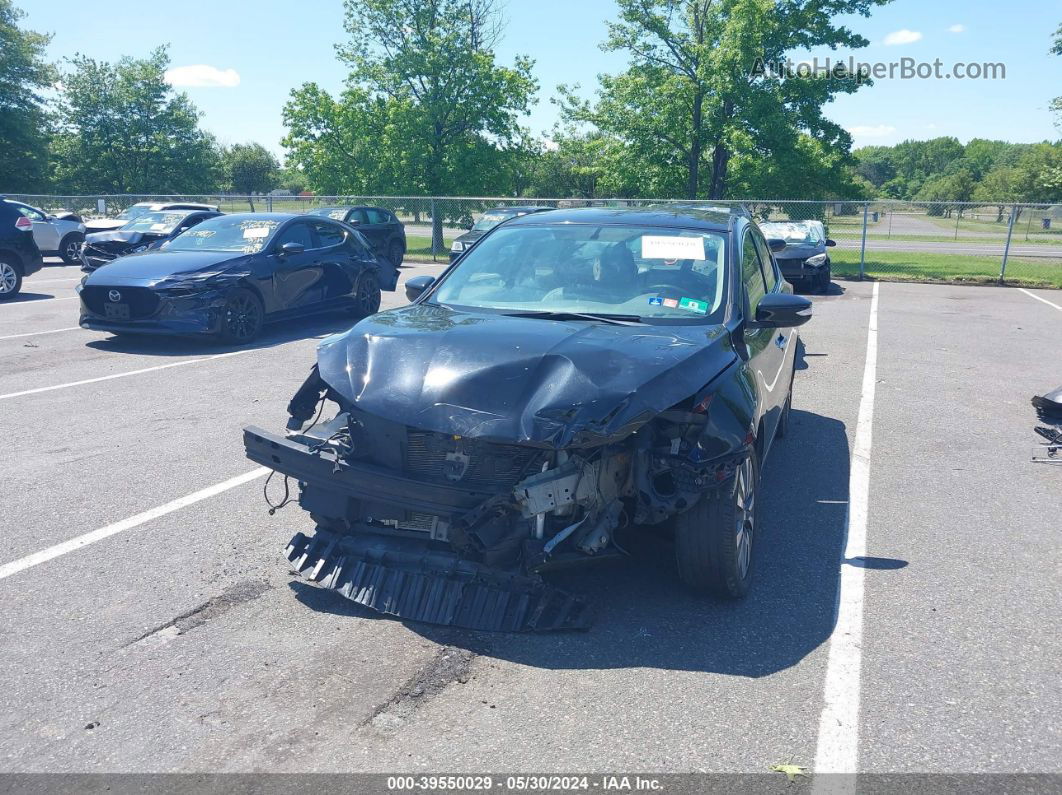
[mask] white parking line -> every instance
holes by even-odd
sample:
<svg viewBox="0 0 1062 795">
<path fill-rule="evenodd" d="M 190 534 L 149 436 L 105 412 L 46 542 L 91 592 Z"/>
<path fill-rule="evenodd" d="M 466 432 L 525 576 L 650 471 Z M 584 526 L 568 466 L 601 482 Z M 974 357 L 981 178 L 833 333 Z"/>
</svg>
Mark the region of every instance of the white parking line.
<svg viewBox="0 0 1062 795">
<path fill-rule="evenodd" d="M 1035 294 L 1024 288 L 1018 288 L 1020 291 L 1033 298 L 1057 309 L 1062 312 L 1062 306 L 1054 303 Z"/>
<path fill-rule="evenodd" d="M 52 279 L 27 279 L 23 282 L 23 286 L 32 286 L 41 284 L 63 282 L 80 281 L 81 277 L 71 276 L 71 277 Z"/>
<path fill-rule="evenodd" d="M 3 336 L 0 336 L 0 341 L 5 340 L 37 336 L 47 334 L 51 334 L 73 330 L 79 330 L 81 327 L 68 327 L 64 328 L 25 333 Z"/>
<path fill-rule="evenodd" d="M 98 529 L 0 566 L 0 579 L 3 579 L 109 537 L 132 529 L 160 517 L 214 496 L 266 475 L 270 470 L 262 467 L 193 493 L 113 524 Z"/>
<path fill-rule="evenodd" d="M 876 376 L 878 299 L 880 283 L 875 283 L 870 309 L 865 366 L 862 385 L 862 392 L 851 458 L 845 544 L 841 566 L 836 607 L 836 622 L 831 635 L 824 688 L 824 703 L 820 719 L 815 761 L 813 770 L 815 774 L 848 774 L 844 785 L 826 778 L 815 780 L 815 790 L 822 792 L 855 791 L 858 762 L 858 742 L 864 591 L 864 567 L 845 564 L 848 560 L 865 556 L 868 509 L 871 445 Z"/>
<path fill-rule="evenodd" d="M 146 373 L 234 356 L 252 352 L 257 349 L 251 348 L 176 362 L 130 371 L 78 381 L 20 391 L 18 392 L 0 395 L 0 400 L 8 399 L 89 384 Z"/>
<path fill-rule="evenodd" d="M 60 298 L 54 297 L 42 299 L 23 301 L 16 301 L 12 303 L 0 303 L 0 307 L 4 307 L 11 308 L 21 306 L 29 306 L 38 305 L 51 302 L 60 301 L 76 300 L 79 296 L 72 296 Z"/>
</svg>

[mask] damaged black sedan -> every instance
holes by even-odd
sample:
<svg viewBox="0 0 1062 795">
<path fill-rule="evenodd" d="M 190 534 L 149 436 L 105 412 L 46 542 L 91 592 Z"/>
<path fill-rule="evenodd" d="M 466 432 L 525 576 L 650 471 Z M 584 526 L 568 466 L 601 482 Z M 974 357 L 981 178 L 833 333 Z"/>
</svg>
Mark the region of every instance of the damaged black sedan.
<svg viewBox="0 0 1062 795">
<path fill-rule="evenodd" d="M 811 314 L 810 301 L 792 294 L 769 254 L 765 238 L 745 213 L 651 208 L 634 210 L 581 209 L 526 216 L 497 227 L 436 281 L 424 275 L 406 282 L 412 305 L 376 314 L 320 344 L 316 366 L 291 402 L 287 436 L 246 428 L 245 445 L 249 458 L 299 482 L 299 503 L 317 524 L 313 535 L 296 534 L 285 553 L 297 572 L 370 608 L 402 617 L 476 629 L 529 630 L 585 627 L 590 619 L 583 600 L 550 587 L 540 575 L 554 568 L 621 555 L 621 532 L 641 532 L 656 524 L 673 535 L 678 575 L 688 586 L 736 599 L 750 589 L 757 536 L 756 505 L 760 466 L 789 421 L 797 332 Z M 310 423 L 327 399 L 339 408 L 331 418 Z"/>
</svg>

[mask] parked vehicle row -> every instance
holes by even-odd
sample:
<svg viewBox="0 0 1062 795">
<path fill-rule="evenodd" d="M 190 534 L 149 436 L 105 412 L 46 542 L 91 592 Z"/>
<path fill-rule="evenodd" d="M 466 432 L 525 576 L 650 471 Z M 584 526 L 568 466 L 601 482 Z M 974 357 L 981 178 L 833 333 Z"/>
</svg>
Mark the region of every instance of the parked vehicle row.
<svg viewBox="0 0 1062 795">
<path fill-rule="evenodd" d="M 33 223 L 18 207 L 17 203 L 4 200 L 0 202 L 0 301 L 11 299 L 20 292 L 23 278 L 36 272 L 43 267 L 43 258 L 40 248 L 35 241 Z"/>
</svg>

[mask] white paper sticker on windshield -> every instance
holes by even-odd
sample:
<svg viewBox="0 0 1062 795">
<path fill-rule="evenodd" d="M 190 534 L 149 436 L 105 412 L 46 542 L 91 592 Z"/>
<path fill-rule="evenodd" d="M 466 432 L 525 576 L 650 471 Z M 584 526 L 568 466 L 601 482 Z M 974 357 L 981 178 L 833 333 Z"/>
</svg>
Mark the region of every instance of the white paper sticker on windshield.
<svg viewBox="0 0 1062 795">
<path fill-rule="evenodd" d="M 271 230 L 267 227 L 250 227 L 243 230 L 243 237 L 246 239 L 258 239 L 267 237 Z"/>
<path fill-rule="evenodd" d="M 642 255 L 643 259 L 688 260 L 705 260 L 704 238 L 700 237 L 656 236 L 642 236 Z"/>
<path fill-rule="evenodd" d="M 151 231 L 164 231 L 168 226 L 164 223 L 153 223 L 150 228 Z"/>
</svg>

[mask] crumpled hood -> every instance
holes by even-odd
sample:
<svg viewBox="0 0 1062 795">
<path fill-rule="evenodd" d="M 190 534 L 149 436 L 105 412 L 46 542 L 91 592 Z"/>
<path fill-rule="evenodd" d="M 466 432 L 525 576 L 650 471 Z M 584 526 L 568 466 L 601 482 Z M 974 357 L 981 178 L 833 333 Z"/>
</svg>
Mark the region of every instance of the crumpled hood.
<svg viewBox="0 0 1062 795">
<path fill-rule="evenodd" d="M 826 251 L 825 245 L 820 244 L 804 244 L 800 245 L 790 245 L 774 256 L 779 259 L 805 259 L 815 255 Z"/>
<path fill-rule="evenodd" d="M 144 233 L 133 231 L 125 231 L 118 229 L 108 231 L 96 232 L 86 235 L 86 243 L 91 245 L 94 244 L 114 242 L 133 244 L 140 242 L 145 236 Z"/>
<path fill-rule="evenodd" d="M 556 448 L 597 444 L 624 437 L 661 412 L 692 395 L 737 358 L 723 326 L 633 326 L 509 317 L 490 313 L 459 312 L 443 307 L 425 304 L 383 312 L 362 320 L 347 332 L 324 340 L 317 349 L 320 377 L 360 410 L 418 429 L 500 441 L 537 444 Z"/>
<path fill-rule="evenodd" d="M 100 219 L 89 219 L 84 222 L 88 233 L 96 233 L 116 229 L 128 223 L 128 219 L 113 219 L 104 218 Z"/>
<path fill-rule="evenodd" d="M 194 251 L 171 251 L 163 249 L 126 255 L 104 265 L 88 276 L 86 284 L 141 286 L 150 286 L 167 278 L 193 276 L 198 272 L 237 269 L 246 265 L 249 258 L 245 255 L 232 252 Z"/>
</svg>

